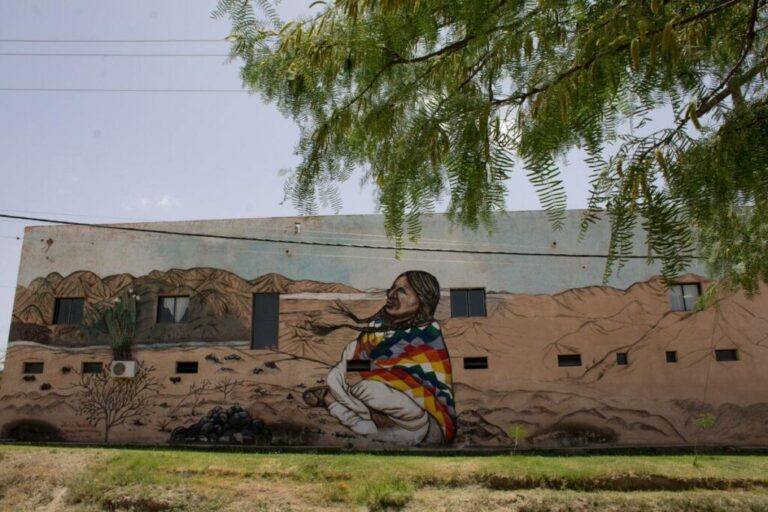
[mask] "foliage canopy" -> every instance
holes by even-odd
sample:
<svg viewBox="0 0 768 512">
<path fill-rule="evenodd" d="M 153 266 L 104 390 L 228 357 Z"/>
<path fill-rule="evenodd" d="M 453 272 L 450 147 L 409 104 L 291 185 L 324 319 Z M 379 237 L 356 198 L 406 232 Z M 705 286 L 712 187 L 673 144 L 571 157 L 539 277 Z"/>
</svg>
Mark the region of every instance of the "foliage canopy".
<svg viewBox="0 0 768 512">
<path fill-rule="evenodd" d="M 316 211 L 318 201 L 339 203 L 335 186 L 359 166 L 377 187 L 387 233 L 398 241 L 419 236 L 419 217 L 448 193 L 450 217 L 464 226 L 492 225 L 492 214 L 505 207 L 505 181 L 519 158 L 555 228 L 562 227 L 566 198 L 556 161 L 575 147 L 586 152 L 593 187 L 581 229 L 607 215 L 612 230 L 606 278 L 633 252 L 633 231 L 639 224 L 647 235 L 648 257 L 661 259 L 667 279 L 683 271 L 696 253 L 706 257 L 720 276 L 752 293 L 768 276 L 768 126 L 766 0 L 342 0 L 313 2 L 317 15 L 281 24 L 270 0 L 220 0 L 213 16 L 228 16 L 233 23 L 231 56 L 243 59 L 243 82 L 298 122 L 302 130 L 298 149 L 302 162 L 286 182 L 286 193 L 303 213 Z M 674 124 L 659 130 L 648 123 L 660 107 L 674 111 Z"/>
</svg>

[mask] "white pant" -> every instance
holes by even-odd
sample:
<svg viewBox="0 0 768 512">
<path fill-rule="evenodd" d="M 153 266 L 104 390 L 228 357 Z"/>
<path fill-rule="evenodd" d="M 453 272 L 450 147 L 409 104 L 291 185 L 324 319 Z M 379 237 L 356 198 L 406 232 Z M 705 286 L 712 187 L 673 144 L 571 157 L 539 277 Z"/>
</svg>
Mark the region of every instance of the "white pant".
<svg viewBox="0 0 768 512">
<path fill-rule="evenodd" d="M 439 427 L 430 414 L 406 394 L 389 386 L 383 382 L 372 380 L 364 380 L 350 386 L 346 380 L 346 360 L 353 358 L 356 341 L 349 344 L 345 350 L 341 361 L 331 369 L 326 379 L 331 395 L 336 401 L 327 407 L 330 413 L 355 433 L 363 435 L 373 435 L 376 439 L 406 445 L 415 445 L 441 434 Z M 371 409 L 387 416 L 396 426 L 380 430 L 371 418 Z"/>
</svg>

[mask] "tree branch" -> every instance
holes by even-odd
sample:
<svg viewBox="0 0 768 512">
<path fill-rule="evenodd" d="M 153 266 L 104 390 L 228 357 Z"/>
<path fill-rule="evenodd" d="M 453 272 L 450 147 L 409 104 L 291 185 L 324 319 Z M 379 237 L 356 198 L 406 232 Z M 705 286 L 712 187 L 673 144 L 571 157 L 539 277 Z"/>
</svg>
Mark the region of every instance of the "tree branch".
<svg viewBox="0 0 768 512">
<path fill-rule="evenodd" d="M 416 57 L 405 59 L 390 50 L 389 51 L 395 55 L 395 58 L 389 61 L 380 69 L 369 83 L 344 106 L 342 110 L 348 108 L 355 103 L 373 87 L 387 70 L 396 65 L 413 64 L 423 62 L 438 57 L 450 54 L 465 48 L 470 42 L 479 36 L 476 34 L 469 34 L 465 38 L 458 40 L 430 53 Z M 496 31 L 505 29 L 511 27 L 508 25 L 497 25 L 486 31 L 481 35 L 488 35 Z M 494 10 L 501 8 L 508 0 L 501 0 Z"/>
<path fill-rule="evenodd" d="M 577 72 L 583 70 L 602 57 L 628 49 L 632 41 L 628 41 L 601 52 L 596 53 L 585 61 L 566 70 L 557 75 L 554 79 L 540 86 L 532 88 L 526 91 L 495 100 L 494 104 L 498 106 L 509 104 L 520 104 L 530 97 L 546 90 Z M 690 16 L 679 21 L 673 24 L 673 28 L 678 28 L 715 14 L 734 5 L 747 0 L 728 0 L 723 3 Z M 647 33 L 646 36 L 658 34 L 664 30 L 664 26 Z"/>
<path fill-rule="evenodd" d="M 723 89 L 721 92 L 702 104 L 697 110 L 696 114 L 700 117 L 710 110 L 730 95 L 732 96 L 740 86 L 747 82 L 762 70 L 759 65 L 755 66 L 750 72 L 745 73 L 738 81 L 734 79 L 736 73 L 747 57 L 753 46 L 756 34 L 755 29 L 760 4 L 760 0 L 753 0 L 752 6 L 746 32 L 744 38 L 744 46 L 741 55 L 736 63 L 714 91 Z M 750 77 L 745 78 L 751 71 L 755 72 Z M 740 96 L 740 90 L 737 95 Z"/>
<path fill-rule="evenodd" d="M 724 87 L 726 88 L 708 98 L 696 111 L 697 116 L 703 116 L 729 96 L 733 95 L 734 90 L 731 87 L 740 87 L 750 81 L 756 76 L 768 67 L 768 58 L 759 62 L 754 66 L 740 76 L 734 77 L 720 85 L 715 91 Z"/>
</svg>

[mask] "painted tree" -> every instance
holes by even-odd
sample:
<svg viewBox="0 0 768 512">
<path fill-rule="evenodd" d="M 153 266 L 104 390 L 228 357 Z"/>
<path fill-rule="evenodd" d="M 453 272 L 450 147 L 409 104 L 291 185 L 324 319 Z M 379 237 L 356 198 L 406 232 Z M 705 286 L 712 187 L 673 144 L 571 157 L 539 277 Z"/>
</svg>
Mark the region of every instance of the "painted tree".
<svg viewBox="0 0 768 512">
<path fill-rule="evenodd" d="M 109 369 L 105 366 L 101 372 L 93 374 L 85 374 L 77 372 L 78 382 L 73 386 L 77 390 L 74 408 L 77 414 L 85 417 L 89 424 L 96 426 L 103 424 L 104 442 L 108 442 L 111 429 L 117 426 L 125 424 L 128 420 L 138 420 L 146 417 L 150 414 L 155 396 L 160 388 L 159 382 L 152 374 L 155 368 L 140 366 L 134 378 L 117 378 L 111 377 Z"/>
<path fill-rule="evenodd" d="M 228 377 L 226 377 L 219 380 L 216 384 L 214 389 L 222 393 L 223 402 L 227 402 L 232 392 L 239 386 L 243 385 L 243 381 L 241 381 Z"/>
<path fill-rule="evenodd" d="M 592 171 L 592 192 L 581 230 L 605 216 L 612 228 L 606 278 L 633 254 L 633 230 L 640 225 L 647 235 L 647 256 L 661 259 L 666 278 L 679 274 L 700 251 L 727 281 L 751 291 L 768 278 L 768 162 L 767 25 L 766 0 L 636 0 L 343 0 L 314 2 L 315 16 L 281 24 L 269 0 L 220 0 L 213 15 L 232 19 L 232 56 L 243 59 L 243 82 L 301 125 L 298 149 L 302 161 L 286 183 L 286 192 L 302 212 L 315 212 L 319 200 L 340 204 L 335 185 L 349 178 L 352 169 L 360 166 L 377 189 L 387 232 L 401 244 L 406 236 L 419 237 L 420 217 L 447 193 L 451 218 L 465 226 L 492 225 L 493 213 L 505 207 L 505 182 L 519 159 L 556 228 L 562 227 L 566 199 L 557 159 L 574 148 L 581 148 Z M 674 123 L 657 129 L 650 122 L 660 108 L 674 111 Z"/>
<path fill-rule="evenodd" d="M 131 358 L 131 350 L 135 337 L 138 319 L 137 305 L 140 301 L 140 296 L 134 293 L 133 289 L 129 288 L 113 299 L 103 301 L 92 306 L 85 324 L 87 330 L 91 336 L 97 339 L 104 335 L 109 336 L 113 354 L 114 360 L 126 360 Z"/>
</svg>

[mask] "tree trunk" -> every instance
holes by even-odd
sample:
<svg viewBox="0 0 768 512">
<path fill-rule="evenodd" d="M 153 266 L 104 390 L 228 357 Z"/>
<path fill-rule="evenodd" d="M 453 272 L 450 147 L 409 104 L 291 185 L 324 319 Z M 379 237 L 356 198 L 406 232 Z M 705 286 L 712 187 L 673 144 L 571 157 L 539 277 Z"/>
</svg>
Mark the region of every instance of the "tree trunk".
<svg viewBox="0 0 768 512">
<path fill-rule="evenodd" d="M 109 431 L 109 426 L 105 426 L 104 433 L 104 443 L 108 443 Z"/>
</svg>

